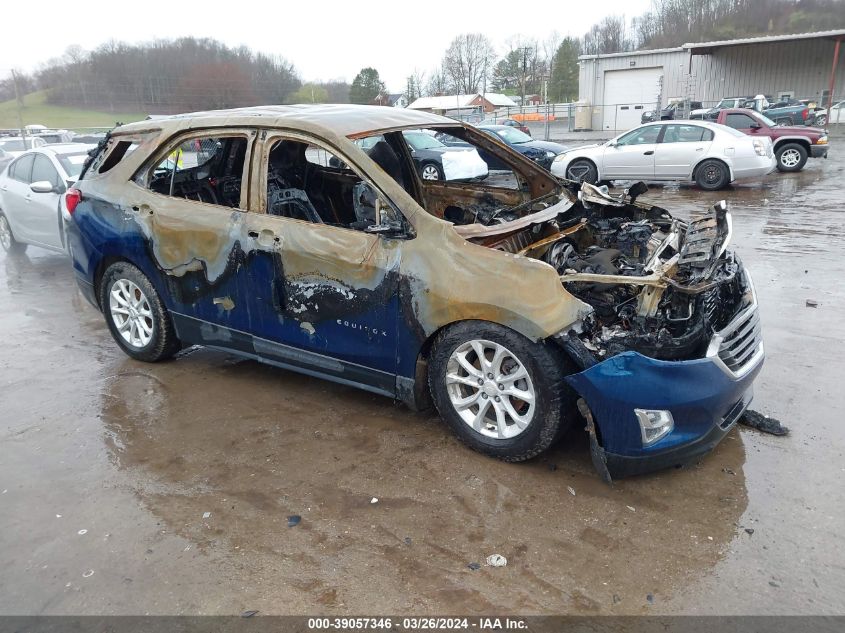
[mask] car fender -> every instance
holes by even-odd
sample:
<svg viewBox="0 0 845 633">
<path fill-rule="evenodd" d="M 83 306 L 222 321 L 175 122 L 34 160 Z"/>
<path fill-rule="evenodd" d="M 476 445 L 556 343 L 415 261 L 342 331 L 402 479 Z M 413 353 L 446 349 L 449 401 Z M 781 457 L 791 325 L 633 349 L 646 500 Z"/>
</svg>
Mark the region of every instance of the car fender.
<svg viewBox="0 0 845 633">
<path fill-rule="evenodd" d="M 780 136 L 773 140 L 774 147 L 775 151 L 780 144 L 787 142 L 796 142 L 801 143 L 806 145 L 809 152 L 810 147 L 814 144 L 808 137 L 804 136 L 796 135 L 791 136 Z"/>
<path fill-rule="evenodd" d="M 566 178 L 566 170 L 571 162 L 577 159 L 586 159 L 592 161 L 596 167 L 599 178 L 600 180 L 603 174 L 603 167 L 604 145 L 598 145 L 585 148 L 580 148 L 561 154 L 562 159 L 553 161 L 552 166 L 551 173 L 556 176 L 562 178 Z"/>
</svg>

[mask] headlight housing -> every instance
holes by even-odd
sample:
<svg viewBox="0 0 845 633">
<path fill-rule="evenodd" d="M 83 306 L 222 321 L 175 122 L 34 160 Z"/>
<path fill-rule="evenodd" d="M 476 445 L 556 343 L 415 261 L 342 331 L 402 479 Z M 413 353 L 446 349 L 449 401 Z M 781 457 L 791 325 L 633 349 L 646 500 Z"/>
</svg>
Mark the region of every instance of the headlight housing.
<svg viewBox="0 0 845 633">
<path fill-rule="evenodd" d="M 555 153 L 551 151 L 547 151 L 546 153 L 546 157 L 552 159 L 556 157 L 556 155 Z"/>
<path fill-rule="evenodd" d="M 642 443 L 644 447 L 652 445 L 670 433 L 674 428 L 674 421 L 671 412 L 667 410 L 656 410 L 634 409 L 635 416 L 637 417 L 641 430 Z"/>
<path fill-rule="evenodd" d="M 753 139 L 753 144 L 755 152 L 758 156 L 766 156 L 767 153 L 765 143 L 760 139 Z"/>
<path fill-rule="evenodd" d="M 828 144 L 829 140 L 827 135 L 825 135 L 821 137 L 814 143 L 819 144 Z"/>
</svg>

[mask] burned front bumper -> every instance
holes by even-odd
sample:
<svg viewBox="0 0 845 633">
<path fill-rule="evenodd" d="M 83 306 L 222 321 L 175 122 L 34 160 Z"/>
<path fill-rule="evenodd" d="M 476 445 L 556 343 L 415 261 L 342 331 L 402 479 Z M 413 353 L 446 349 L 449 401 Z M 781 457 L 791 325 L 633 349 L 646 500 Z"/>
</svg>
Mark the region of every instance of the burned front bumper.
<svg viewBox="0 0 845 633">
<path fill-rule="evenodd" d="M 752 396 L 752 383 L 762 367 L 764 352 L 756 299 L 751 282 L 746 273 L 748 288 L 747 299 L 727 325 L 713 334 L 704 358 L 679 361 L 656 360 L 632 351 L 621 353 L 567 378 L 589 408 L 596 427 L 598 444 L 593 446 L 594 457 L 604 462 L 611 476 L 623 477 L 687 463 L 710 451 L 731 429 L 750 403 Z M 637 411 L 666 415 L 672 421 L 671 430 L 649 444 Z"/>
</svg>

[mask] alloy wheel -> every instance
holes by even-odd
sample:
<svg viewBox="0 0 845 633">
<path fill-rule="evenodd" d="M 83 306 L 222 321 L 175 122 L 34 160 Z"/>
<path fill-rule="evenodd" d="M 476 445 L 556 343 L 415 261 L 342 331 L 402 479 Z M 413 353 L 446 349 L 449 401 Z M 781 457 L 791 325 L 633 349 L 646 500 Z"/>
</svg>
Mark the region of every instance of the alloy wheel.
<svg viewBox="0 0 845 633">
<path fill-rule="evenodd" d="M 789 168 L 794 167 L 798 165 L 801 159 L 801 155 L 799 151 L 795 149 L 786 149 L 781 155 L 781 162 L 783 166 Z"/>
<path fill-rule="evenodd" d="M 118 332 L 125 342 L 136 348 L 143 348 L 149 343 L 153 336 L 154 324 L 153 315 L 148 298 L 135 283 L 127 279 L 118 279 L 112 285 L 109 295 L 109 306 L 111 317 Z"/>
<path fill-rule="evenodd" d="M 524 364 L 506 347 L 488 340 L 471 340 L 457 347 L 448 360 L 445 379 L 448 395 L 455 410 L 465 423 L 479 434 L 496 439 L 508 439 L 518 436 L 530 425 L 535 412 L 536 394 L 532 380 Z"/>
<path fill-rule="evenodd" d="M 439 180 L 439 173 L 437 167 L 433 165 L 429 164 L 424 166 L 422 170 L 422 179 L 427 180 Z"/>
</svg>

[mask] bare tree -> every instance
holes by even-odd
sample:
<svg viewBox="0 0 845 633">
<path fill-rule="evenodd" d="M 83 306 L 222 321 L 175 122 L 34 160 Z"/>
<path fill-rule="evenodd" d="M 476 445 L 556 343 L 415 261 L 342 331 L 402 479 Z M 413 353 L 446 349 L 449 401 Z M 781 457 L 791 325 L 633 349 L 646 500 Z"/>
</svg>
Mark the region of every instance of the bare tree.
<svg viewBox="0 0 845 633">
<path fill-rule="evenodd" d="M 443 60 L 443 69 L 451 81 L 456 92 L 467 94 L 478 91 L 480 87 L 484 85 L 495 61 L 495 50 L 489 39 L 481 33 L 469 33 L 460 35 L 453 40 L 447 50 Z"/>
<path fill-rule="evenodd" d="M 426 85 L 425 96 L 438 96 L 452 92 L 449 80 L 443 68 L 439 67 L 429 73 L 429 78 Z"/>
</svg>

